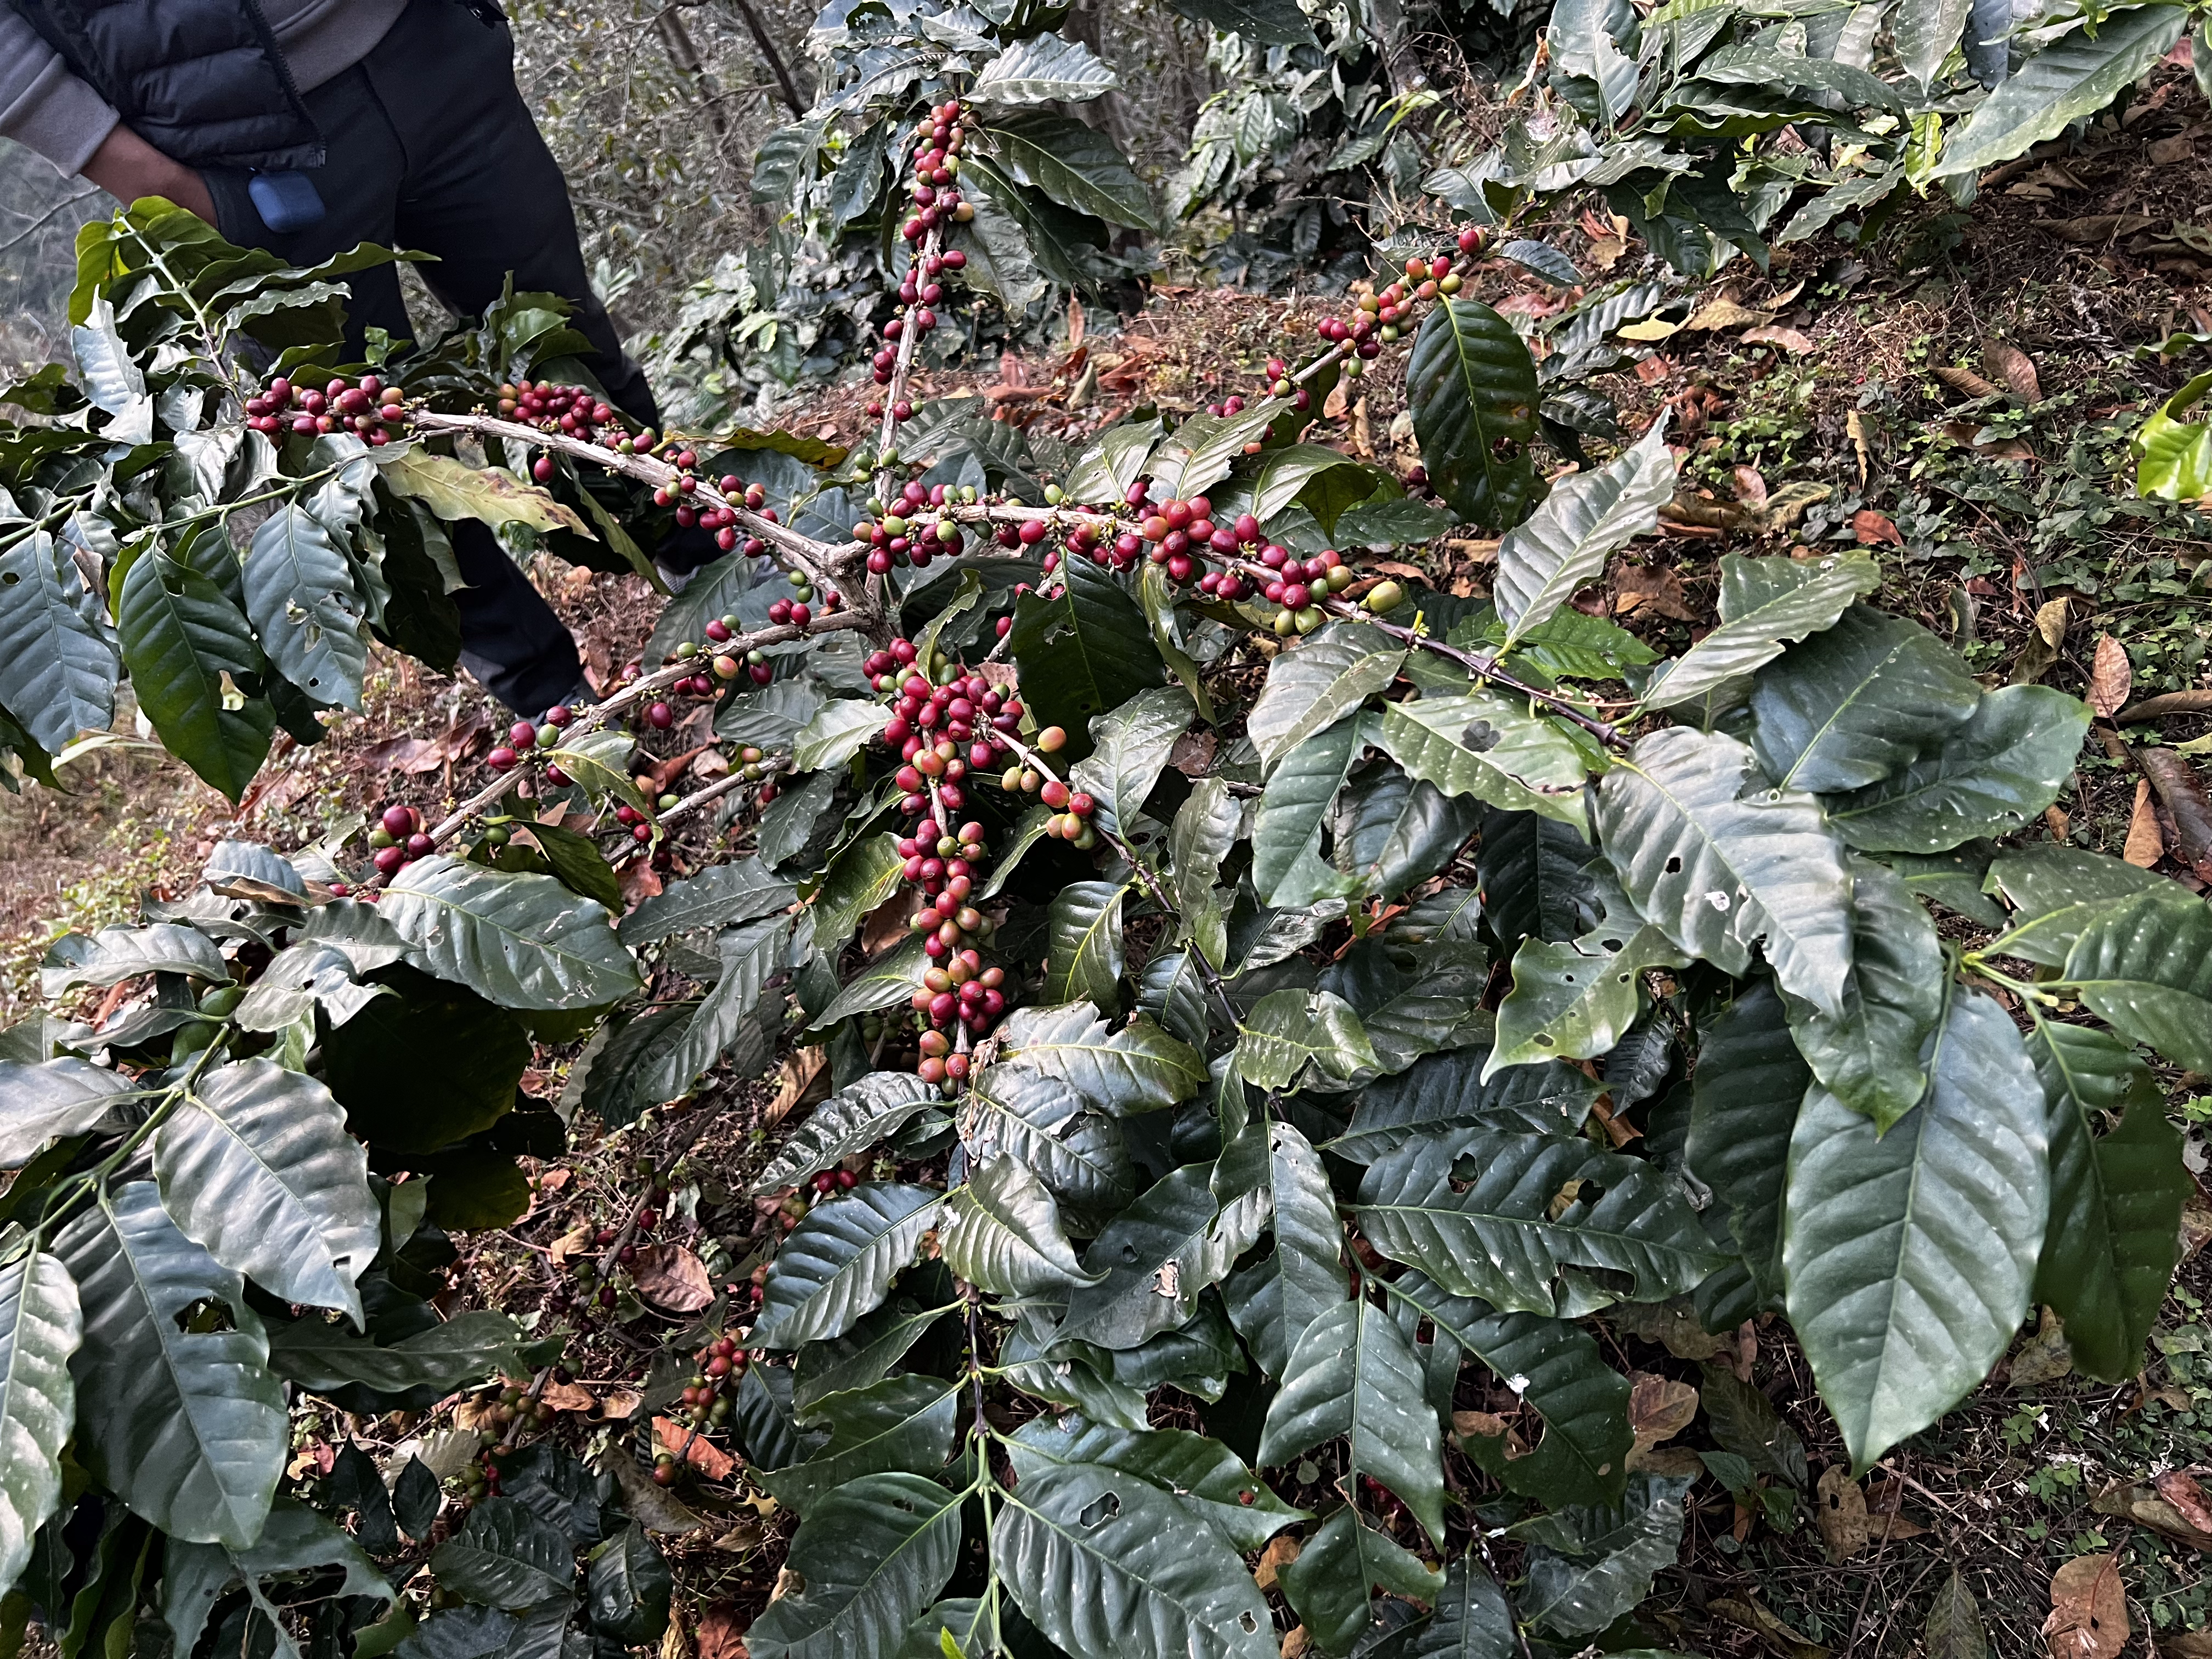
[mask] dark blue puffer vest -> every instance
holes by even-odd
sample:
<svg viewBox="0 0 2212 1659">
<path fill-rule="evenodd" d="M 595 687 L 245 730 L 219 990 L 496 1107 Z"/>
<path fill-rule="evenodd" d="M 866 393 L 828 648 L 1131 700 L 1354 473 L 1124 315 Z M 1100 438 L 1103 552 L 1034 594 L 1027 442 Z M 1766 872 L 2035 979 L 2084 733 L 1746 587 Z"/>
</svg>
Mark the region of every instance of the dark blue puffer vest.
<svg viewBox="0 0 2212 1659">
<path fill-rule="evenodd" d="M 157 149 L 186 165 L 275 169 L 320 167 L 324 158 L 323 137 L 301 97 L 257 0 L 12 0 L 16 9 L 64 58 L 73 73 L 100 92 L 131 127 Z"/>
</svg>

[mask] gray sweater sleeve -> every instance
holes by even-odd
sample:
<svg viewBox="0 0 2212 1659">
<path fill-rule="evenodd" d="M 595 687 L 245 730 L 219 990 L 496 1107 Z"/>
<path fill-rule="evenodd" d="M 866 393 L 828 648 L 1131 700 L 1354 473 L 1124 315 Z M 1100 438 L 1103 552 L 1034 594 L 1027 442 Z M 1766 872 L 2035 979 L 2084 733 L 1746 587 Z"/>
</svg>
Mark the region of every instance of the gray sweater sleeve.
<svg viewBox="0 0 2212 1659">
<path fill-rule="evenodd" d="M 13 139 L 48 159 L 67 174 L 80 172 L 119 120 L 116 111 L 89 85 L 70 74 L 61 58 L 14 8 L 0 1 L 0 137 Z"/>
</svg>

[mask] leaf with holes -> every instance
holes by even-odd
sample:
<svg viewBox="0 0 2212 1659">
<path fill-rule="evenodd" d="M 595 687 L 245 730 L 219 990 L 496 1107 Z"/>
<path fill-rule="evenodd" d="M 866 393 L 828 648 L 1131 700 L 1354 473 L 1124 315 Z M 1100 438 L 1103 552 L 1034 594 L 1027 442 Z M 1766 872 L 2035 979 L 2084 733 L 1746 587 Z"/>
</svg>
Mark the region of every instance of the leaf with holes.
<svg viewBox="0 0 2212 1659">
<path fill-rule="evenodd" d="M 1686 959 L 1658 929 L 1645 925 L 1632 932 L 1601 930 L 1571 944 L 1526 939 L 1514 957 L 1512 989 L 1498 1008 L 1495 1044 L 1484 1070 L 1485 1079 L 1505 1067 L 1556 1059 L 1598 1057 L 1610 1051 L 1637 1018 L 1640 1000 L 1640 975 L 1650 968 L 1686 966 Z"/>
<path fill-rule="evenodd" d="M 1033 1472 L 1056 1465 L 1091 1465 L 1139 1477 L 1178 1500 L 1183 1509 L 1206 1522 L 1238 1553 L 1261 1549 L 1275 1533 L 1308 1516 L 1284 1502 L 1219 1441 L 1183 1429 L 1133 1430 L 1090 1421 L 1077 1413 L 1034 1418 L 1016 1432 L 1006 1449 L 1018 1478 L 1025 1481 Z"/>
<path fill-rule="evenodd" d="M 1343 999 L 1328 992 L 1286 988 L 1261 998 L 1239 1024 L 1236 1061 L 1239 1074 L 1248 1082 L 1268 1091 L 1287 1091 L 1310 1066 L 1324 1075 L 1346 1080 L 1362 1070 L 1378 1070 L 1380 1066 L 1357 1014 Z"/>
<path fill-rule="evenodd" d="M 1084 1256 L 1090 1280 L 1070 1295 L 1060 1338 L 1117 1350 L 1132 1349 L 1161 1333 L 1185 1324 L 1195 1312 L 1200 1291 L 1225 1277 L 1235 1258 L 1258 1237 L 1257 1217 L 1244 1215 L 1242 1225 L 1230 1227 L 1210 1188 L 1211 1166 L 1192 1164 L 1170 1172 L 1105 1224 Z"/>
<path fill-rule="evenodd" d="M 346 1129 L 345 1113 L 321 1083 L 258 1058 L 225 1066 L 200 1080 L 154 1137 L 155 1170 L 166 1206 L 178 1226 L 225 1267 L 247 1276 L 283 1300 L 338 1310 L 362 1323 L 362 1304 L 356 1282 L 379 1251 L 381 1224 L 380 1206 L 368 1186 L 368 1149 Z"/>
<path fill-rule="evenodd" d="M 1559 727 L 1507 698 L 1484 692 L 1384 704 L 1372 729 L 1372 738 L 1412 777 L 1431 783 L 1448 795 L 1468 795 L 1504 810 L 1533 811 L 1583 830 L 1588 821 L 1583 791 L 1589 775 L 1583 754 Z"/>
<path fill-rule="evenodd" d="M 1419 1269 L 1455 1294 L 1481 1297 L 1503 1309 L 1549 1315 L 1559 1311 L 1564 1280 L 1583 1284 L 1572 1268 L 1600 1269 L 1629 1277 L 1635 1301 L 1662 1300 L 1689 1291 L 1720 1263 L 1680 1190 L 1652 1164 L 1555 1137 L 1474 1129 L 1409 1141 L 1375 1159 L 1361 1183 L 1353 1209 L 1369 1241 L 1383 1254 Z M 1572 1190 L 1571 1182 L 1600 1193 L 1595 1202 L 1578 1195 L 1559 1208 L 1553 1200 Z"/>
<path fill-rule="evenodd" d="M 840 1336 L 882 1301 L 894 1276 L 912 1261 L 921 1236 L 937 1223 L 941 1194 L 923 1187 L 867 1182 L 830 1202 L 819 1204 L 793 1229 L 771 1261 L 751 1340 L 766 1348 L 795 1348 L 804 1342 Z"/>
<path fill-rule="evenodd" d="M 2045 1100 L 2025 1045 L 2003 1010 L 1983 994 L 1954 988 L 1943 1019 L 1923 1048 L 1929 1089 L 1917 1106 L 1887 1133 L 1820 1088 L 1808 1093 L 1793 1133 L 1784 1209 L 1784 1264 L 1790 1317 L 1856 1469 L 1865 1468 L 1896 1442 L 1927 1425 L 1981 1381 L 2008 1346 L 2027 1308 L 2030 1280 L 2045 1235 L 2049 1195 Z"/>
<path fill-rule="evenodd" d="M 349 562 L 325 524 L 296 503 L 286 502 L 256 530 L 243 569 L 245 607 L 264 649 L 287 681 L 319 703 L 358 709 L 367 659 L 364 604 Z"/>
<path fill-rule="evenodd" d="M 792 1587 L 770 1604 L 745 1632 L 745 1646 L 753 1659 L 838 1659 L 897 1653 L 906 1628 L 940 1590 L 956 1566 L 961 1537 L 961 1497 L 915 1474 L 889 1473 L 868 1475 L 841 1487 L 821 1502 L 793 1535 L 787 1563 Z"/>
<path fill-rule="evenodd" d="M 1428 1401 L 1420 1363 L 1411 1343 L 1384 1311 L 1363 1300 L 1342 1303 L 1319 1316 L 1299 1339 L 1286 1364 L 1283 1385 L 1268 1407 L 1257 1459 L 1264 1466 L 1278 1465 L 1339 1436 L 1347 1437 L 1351 1469 L 1381 1483 L 1407 1505 L 1433 1540 L 1443 1537 L 1442 1443 L 1437 1413 Z"/>
<path fill-rule="evenodd" d="M 1682 948 L 1739 975 L 1749 970 L 1751 945 L 1761 944 L 1784 986 L 1826 1013 L 1840 1013 L 1851 963 L 1850 884 L 1842 854 L 1817 802 L 1803 794 L 1758 787 L 1753 751 L 1733 738 L 1675 726 L 1644 737 L 1601 783 L 1595 817 L 1600 841 L 1637 910 Z"/>
<path fill-rule="evenodd" d="M 1273 1659 L 1276 1645 L 1269 1608 L 1237 1555 L 1205 1522 L 1137 1474 L 1097 1466 L 1054 1463 L 1036 1469 L 1002 1501 L 993 1536 L 993 1565 L 1023 1611 L 1050 1640 L 1081 1659 Z"/>
</svg>

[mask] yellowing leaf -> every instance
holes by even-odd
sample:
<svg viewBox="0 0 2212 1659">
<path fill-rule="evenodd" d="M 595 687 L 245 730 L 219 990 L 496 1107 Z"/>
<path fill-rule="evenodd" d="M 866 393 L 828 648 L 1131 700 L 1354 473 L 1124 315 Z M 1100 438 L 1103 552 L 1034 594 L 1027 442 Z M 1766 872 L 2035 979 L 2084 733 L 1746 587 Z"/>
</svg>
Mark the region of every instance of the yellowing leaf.
<svg viewBox="0 0 2212 1659">
<path fill-rule="evenodd" d="M 471 518 L 494 526 L 516 522 L 541 532 L 561 527 L 596 540 L 578 514 L 541 487 L 524 481 L 501 467 L 472 468 L 457 459 L 412 447 L 382 465 L 382 477 L 395 493 L 422 501 L 439 519 L 452 521 Z"/>
<path fill-rule="evenodd" d="M 1620 337 L 1641 342 L 1655 342 L 1666 339 L 1681 330 L 1683 325 L 1655 319 L 1650 319 L 1624 325 L 1615 331 Z"/>
</svg>

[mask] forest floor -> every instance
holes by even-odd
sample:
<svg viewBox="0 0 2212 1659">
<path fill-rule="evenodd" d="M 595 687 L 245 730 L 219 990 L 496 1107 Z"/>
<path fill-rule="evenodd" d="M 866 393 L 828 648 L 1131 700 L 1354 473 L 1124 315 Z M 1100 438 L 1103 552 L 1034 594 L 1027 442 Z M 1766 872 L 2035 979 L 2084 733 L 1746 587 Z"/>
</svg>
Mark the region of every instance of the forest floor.
<svg viewBox="0 0 2212 1659">
<path fill-rule="evenodd" d="M 1990 684 L 2029 678 L 2081 692 L 2104 635 L 2126 648 L 2136 697 L 2212 684 L 2212 520 L 2133 497 L 2127 433 L 2212 354 L 2135 360 L 2130 351 L 2181 330 L 2212 333 L 2212 169 L 2206 107 L 2182 74 L 2132 106 L 2129 123 L 2001 168 L 1970 210 L 1917 202 L 1860 246 L 1829 241 L 1778 250 L 1768 271 L 1737 259 L 1686 325 L 1612 386 L 1633 429 L 1663 404 L 1688 452 L 1686 499 L 1577 603 L 1675 644 L 1711 624 L 1721 556 L 1842 543 L 1866 546 L 1883 561 L 1887 603 L 1958 641 Z M 1776 1329 L 1706 1334 L 1680 1309 L 1602 1321 L 1637 1393 L 1651 1458 L 1718 1445 L 1766 1471 L 1742 1502 L 1708 1478 L 1692 1490 L 1688 1545 L 1648 1609 L 1670 1641 L 1717 1659 L 1918 1653 L 1930 1602 L 1955 1574 L 1978 1603 L 1996 1655 L 2039 1654 L 2052 1568 L 2084 1553 L 2117 1552 L 2135 1632 L 2125 1653 L 2212 1656 L 2212 1516 L 2153 1486 L 2161 1474 L 2212 1471 L 2212 1267 L 2193 1252 L 2172 1288 L 2142 1377 L 2117 1389 L 2073 1379 L 2054 1331 L 2029 1335 L 1987 1386 L 1848 1491 L 1840 1446 L 1796 1349 Z M 0 798 L 0 1022 L 30 1011 L 39 953 L 56 932 L 127 918 L 143 892 L 187 885 L 215 841 L 234 833 L 295 847 L 397 799 L 429 808 L 469 793 L 502 714 L 475 687 L 380 652 L 365 707 L 312 749 L 286 745 L 238 811 L 128 736 L 74 763 L 56 791 Z M 937 379 L 928 393 L 981 393 L 1010 418 L 1073 437 L 1140 403 L 1183 410 L 1256 386 L 1260 362 L 1310 335 L 1322 301 L 1164 288 L 1130 319 L 1070 318 L 1058 351 Z M 534 1309 L 562 1237 L 616 1207 L 639 1152 L 690 1148 L 706 1215 L 741 1268 L 773 1233 L 769 1211 L 736 1198 L 770 1121 L 810 1096 L 811 1072 L 791 1066 L 766 1085 L 732 1079 L 543 1171 L 534 1209 L 510 1231 L 473 1239 L 456 1299 Z M 782 1518 L 712 1460 L 686 1498 L 711 1524 L 684 1553 L 677 1645 L 722 1659 L 775 1583 Z M 641 648 L 660 603 L 641 580 L 542 564 L 535 574 L 601 671 Z M 2042 832 L 2118 855 L 2160 824 L 2124 753 L 2090 756 Z M 562 1408 L 563 1433 L 586 1438 L 656 1401 L 635 1346 L 593 1350 Z M 1417 460 L 1394 370 L 1329 409 L 1312 436 L 1406 468 Z M 1588 215 L 1548 234 L 1593 283 L 1637 269 L 1642 250 Z M 1455 536 L 1418 561 L 1437 587 L 1481 592 L 1495 544 Z M 1510 309 L 1558 308 L 1570 296 L 1506 265 L 1486 270 L 1481 292 Z M 793 425 L 852 441 L 866 391 L 846 386 L 810 402 Z M 2169 1077 L 2201 1176 L 2212 1079 Z M 2158 726 L 2170 744 L 2212 734 L 2212 715 L 2182 714 Z M 557 1091 L 561 1056 L 548 1054 L 532 1086 Z M 2191 1209 L 2192 1243 L 2212 1233 L 2212 1206 Z M 1775 500 L 1801 501 L 1802 516 L 1759 510 Z"/>
</svg>

